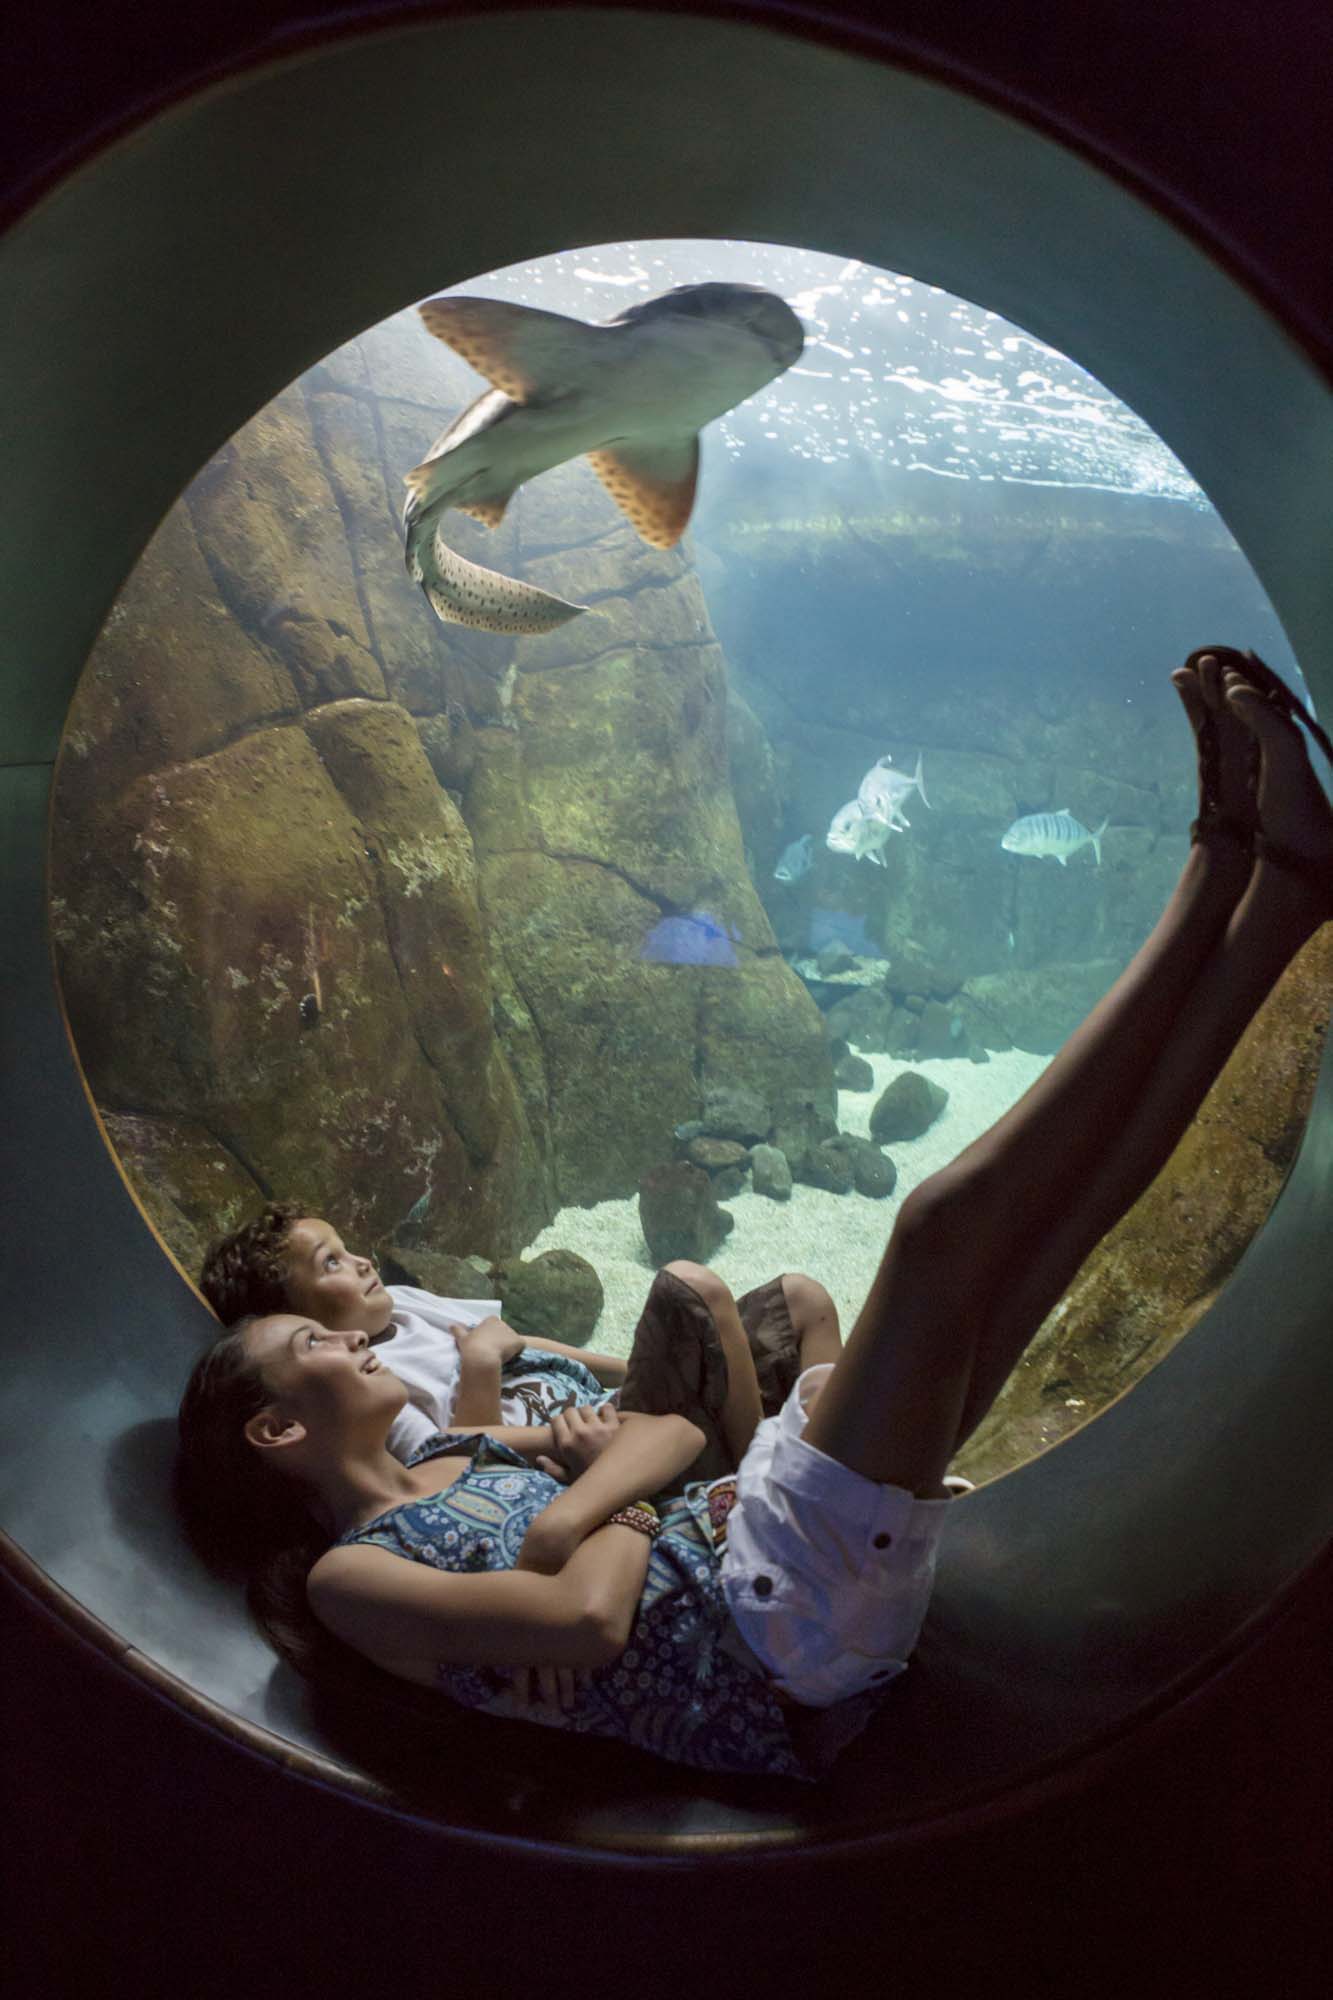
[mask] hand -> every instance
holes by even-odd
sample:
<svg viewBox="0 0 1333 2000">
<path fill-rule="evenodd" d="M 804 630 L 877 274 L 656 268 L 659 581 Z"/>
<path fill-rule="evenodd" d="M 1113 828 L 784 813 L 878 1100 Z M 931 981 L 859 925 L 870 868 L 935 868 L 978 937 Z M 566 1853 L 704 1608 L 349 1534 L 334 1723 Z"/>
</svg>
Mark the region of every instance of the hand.
<svg viewBox="0 0 1333 2000">
<path fill-rule="evenodd" d="M 596 1406 L 572 1405 L 555 1413 L 551 1420 L 554 1457 L 537 1456 L 536 1463 L 540 1469 L 565 1483 L 585 1471 L 617 1436 L 623 1418 L 616 1405 L 604 1403 Z"/>
<path fill-rule="evenodd" d="M 494 1315 L 490 1315 L 473 1328 L 451 1322 L 450 1327 L 464 1359 L 493 1358 L 502 1365 L 520 1352 L 525 1344 L 524 1337 Z"/>
<path fill-rule="evenodd" d="M 567 1710 L 573 1706 L 578 1692 L 587 1686 L 591 1678 L 589 1670 L 578 1670 L 562 1667 L 519 1667 L 510 1671 L 508 1696 L 515 1707 L 528 1707 L 533 1699 Z M 535 1697 L 531 1680 L 536 1675 Z"/>
</svg>

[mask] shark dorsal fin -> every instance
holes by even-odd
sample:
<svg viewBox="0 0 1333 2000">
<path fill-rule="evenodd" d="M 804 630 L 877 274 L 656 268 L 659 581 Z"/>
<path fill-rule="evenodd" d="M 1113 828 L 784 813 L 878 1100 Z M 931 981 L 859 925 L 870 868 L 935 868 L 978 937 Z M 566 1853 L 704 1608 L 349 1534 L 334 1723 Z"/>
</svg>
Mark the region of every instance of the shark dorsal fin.
<svg viewBox="0 0 1333 2000">
<path fill-rule="evenodd" d="M 684 438 L 610 446 L 588 454 L 589 463 L 620 509 L 647 543 L 662 550 L 675 546 L 689 521 L 694 501 L 699 465 L 699 441 L 696 433 Z"/>
<path fill-rule="evenodd" d="M 571 375 L 583 380 L 596 365 L 603 331 L 566 316 L 505 301 L 461 296 L 427 300 L 417 308 L 426 329 L 456 352 L 506 396 L 519 403 L 563 390 Z"/>
</svg>

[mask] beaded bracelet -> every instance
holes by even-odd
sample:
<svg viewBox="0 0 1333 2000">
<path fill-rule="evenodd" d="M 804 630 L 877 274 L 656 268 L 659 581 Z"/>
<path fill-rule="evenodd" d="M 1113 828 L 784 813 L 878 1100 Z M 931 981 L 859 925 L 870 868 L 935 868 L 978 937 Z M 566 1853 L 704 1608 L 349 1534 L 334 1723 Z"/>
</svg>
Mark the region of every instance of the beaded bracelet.
<svg viewBox="0 0 1333 2000">
<path fill-rule="evenodd" d="M 608 1517 L 606 1525 L 616 1524 L 629 1526 L 648 1536 L 651 1541 L 655 1541 L 662 1531 L 662 1524 L 656 1508 L 649 1501 L 641 1501 L 625 1507 Z"/>
</svg>

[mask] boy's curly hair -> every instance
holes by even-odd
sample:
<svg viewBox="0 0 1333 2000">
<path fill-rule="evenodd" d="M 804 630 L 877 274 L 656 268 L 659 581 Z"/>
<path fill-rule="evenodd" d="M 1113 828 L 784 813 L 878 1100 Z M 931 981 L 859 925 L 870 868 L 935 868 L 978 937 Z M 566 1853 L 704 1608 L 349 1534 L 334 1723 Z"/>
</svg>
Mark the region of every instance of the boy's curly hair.
<svg viewBox="0 0 1333 2000">
<path fill-rule="evenodd" d="M 200 1289 L 225 1327 L 247 1316 L 262 1316 L 286 1310 L 285 1286 L 288 1273 L 286 1246 L 293 1224 L 314 1211 L 293 1201 L 267 1204 L 256 1217 L 216 1242 L 206 1254 L 200 1277 Z"/>
</svg>

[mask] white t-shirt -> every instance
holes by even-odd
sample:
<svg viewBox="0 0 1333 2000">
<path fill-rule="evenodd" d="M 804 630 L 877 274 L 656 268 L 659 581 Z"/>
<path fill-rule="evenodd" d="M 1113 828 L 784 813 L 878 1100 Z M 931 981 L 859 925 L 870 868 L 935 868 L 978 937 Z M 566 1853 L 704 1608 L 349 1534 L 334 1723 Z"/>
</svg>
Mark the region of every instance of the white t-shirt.
<svg viewBox="0 0 1333 2000">
<path fill-rule="evenodd" d="M 498 1299 L 449 1299 L 415 1287 L 393 1285 L 387 1288 L 393 1302 L 392 1333 L 373 1342 L 378 1357 L 407 1387 L 410 1399 L 393 1423 L 387 1438 L 388 1451 L 403 1462 L 435 1432 L 449 1431 L 460 1386 L 461 1354 L 450 1323 L 471 1327 L 502 1310 Z M 533 1371 L 515 1372 L 515 1362 L 507 1363 L 501 1386 L 499 1424 L 511 1426 L 541 1425 L 572 1400 L 591 1402 L 606 1400 L 609 1394 L 589 1371 L 563 1357 L 525 1348 L 520 1357 Z M 588 1376 L 580 1394 L 576 1378 L 579 1372 Z"/>
</svg>

